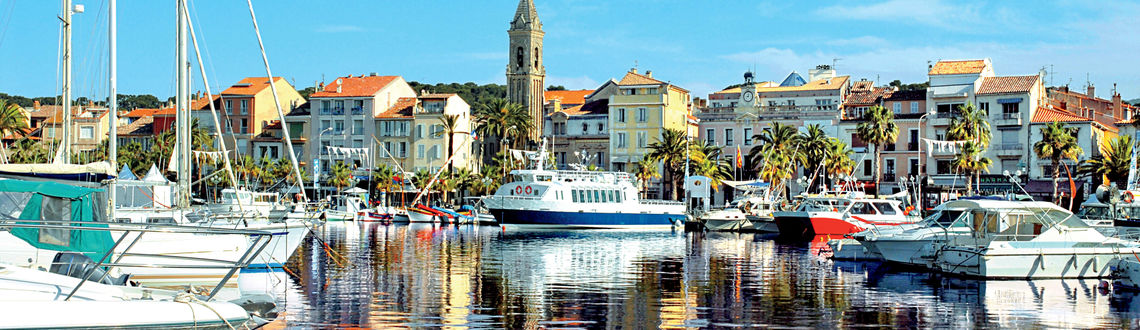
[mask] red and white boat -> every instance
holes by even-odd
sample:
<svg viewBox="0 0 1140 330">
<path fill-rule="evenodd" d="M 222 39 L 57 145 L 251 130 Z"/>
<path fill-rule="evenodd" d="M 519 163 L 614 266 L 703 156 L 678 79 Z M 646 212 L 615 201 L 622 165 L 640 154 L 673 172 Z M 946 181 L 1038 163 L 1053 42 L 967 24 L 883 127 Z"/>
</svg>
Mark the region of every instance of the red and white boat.
<svg viewBox="0 0 1140 330">
<path fill-rule="evenodd" d="M 922 220 L 919 216 L 906 214 L 901 207 L 901 202 L 896 200 L 864 198 L 860 193 L 850 193 L 840 197 L 806 197 L 795 211 L 778 211 L 771 213 L 782 237 L 797 239 L 812 238 L 816 236 L 826 235 L 837 237 L 877 227 L 911 224 Z"/>
</svg>

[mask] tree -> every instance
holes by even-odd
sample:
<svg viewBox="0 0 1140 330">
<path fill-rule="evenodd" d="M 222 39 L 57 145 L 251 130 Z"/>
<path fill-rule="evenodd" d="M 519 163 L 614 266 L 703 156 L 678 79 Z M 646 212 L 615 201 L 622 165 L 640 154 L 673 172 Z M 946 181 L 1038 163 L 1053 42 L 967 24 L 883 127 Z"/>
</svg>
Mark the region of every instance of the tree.
<svg viewBox="0 0 1140 330">
<path fill-rule="evenodd" d="M 1081 148 L 1077 145 L 1076 133 L 1075 129 L 1065 127 L 1063 123 L 1055 121 L 1041 128 L 1042 140 L 1035 142 L 1033 148 L 1035 153 L 1038 157 L 1043 159 L 1047 158 L 1051 160 L 1053 171 L 1053 196 L 1057 196 L 1058 184 L 1061 162 L 1062 158 L 1076 160 L 1083 152 Z"/>
<path fill-rule="evenodd" d="M 461 129 L 458 127 L 459 115 L 445 115 L 439 119 L 444 129 L 434 134 L 437 136 L 444 136 L 446 139 L 446 148 L 445 159 L 450 159 L 453 149 L 454 135 Z M 455 170 L 452 162 L 448 162 L 448 172 Z"/>
<path fill-rule="evenodd" d="M 0 138 L 3 138 L 15 135 L 26 136 L 28 125 L 28 120 L 19 106 L 14 103 L 10 103 L 6 100 L 0 98 Z M 8 158 L 7 150 L 8 146 L 6 145 L 0 146 L 0 150 L 4 159 Z"/>
<path fill-rule="evenodd" d="M 982 150 L 979 154 L 980 156 L 988 146 L 991 140 L 991 128 L 988 118 L 988 113 L 977 108 L 971 103 L 957 107 L 957 114 L 952 118 L 946 134 L 948 139 L 954 141 L 973 141 L 977 147 Z M 974 173 L 974 178 L 980 185 L 980 171 Z M 966 180 L 970 180 L 969 176 Z"/>
<path fill-rule="evenodd" d="M 883 145 L 895 143 L 898 133 L 898 128 L 894 121 L 894 113 L 886 108 L 879 106 L 872 106 L 864 115 L 864 121 L 860 122 L 856 129 L 859 138 L 874 145 L 875 169 L 874 171 L 875 195 L 879 196 L 881 175 L 881 154 Z"/>
<path fill-rule="evenodd" d="M 812 124 L 808 126 L 806 131 L 800 133 L 798 138 L 800 147 L 804 154 L 805 164 L 816 167 L 811 170 L 813 181 L 818 174 L 827 157 L 828 147 L 831 143 L 830 139 L 826 134 L 820 124 Z M 811 187 L 808 187 L 809 192 Z"/>
<path fill-rule="evenodd" d="M 339 191 L 346 187 L 352 186 L 354 183 L 354 179 L 352 175 L 352 169 L 349 165 L 342 161 L 337 161 L 331 168 L 329 182 Z"/>
<path fill-rule="evenodd" d="M 855 164 L 851 157 L 854 155 L 854 151 L 839 139 L 831 138 L 826 148 L 825 173 L 835 179 L 840 179 L 851 174 Z"/>
<path fill-rule="evenodd" d="M 750 150 L 748 156 L 761 179 L 769 181 L 774 188 L 783 184 L 794 175 L 799 164 L 805 163 L 804 153 L 801 152 L 799 135 L 794 127 L 776 122 L 772 122 L 769 126 L 764 128 L 751 138 L 759 144 Z M 785 197 L 790 194 L 790 187 L 784 185 Z"/>
<path fill-rule="evenodd" d="M 563 91 L 567 90 L 566 87 L 565 87 L 561 85 L 549 85 L 546 90 L 549 91 Z"/>
<path fill-rule="evenodd" d="M 960 152 L 951 160 L 951 165 L 959 171 L 965 174 L 965 177 L 970 178 L 974 173 L 978 173 L 982 171 L 986 171 L 992 164 L 992 160 L 981 155 L 984 151 L 977 142 L 971 141 L 966 141 L 962 146 Z M 972 180 L 966 179 L 966 188 L 967 192 L 972 192 Z"/>
<path fill-rule="evenodd" d="M 12 153 L 11 162 L 14 163 L 26 164 L 47 163 L 52 156 L 43 143 L 34 141 L 26 137 L 24 137 L 14 143 L 12 147 L 13 152 Z"/>
<path fill-rule="evenodd" d="M 683 181 L 684 170 L 683 169 L 687 155 L 687 138 L 682 130 L 669 129 L 665 129 L 657 140 L 648 145 L 648 151 L 644 157 L 654 161 L 658 161 L 662 162 L 666 174 L 662 177 L 669 181 L 673 200 L 678 200 L 679 196 L 678 192 L 678 188 Z"/>
<path fill-rule="evenodd" d="M 718 190 L 724 180 L 728 180 L 733 178 L 733 165 L 721 158 L 722 149 L 714 145 L 708 145 L 703 141 L 696 141 L 693 145 L 692 157 L 690 157 L 691 165 L 694 175 L 700 175 L 710 178 L 710 184 L 714 190 Z"/>
<path fill-rule="evenodd" d="M 1127 181 L 1134 144 L 1131 135 L 1120 135 L 1101 147 L 1101 154 L 1083 162 L 1078 167 L 1077 173 L 1082 176 L 1095 176 L 1103 184 L 1112 184 L 1122 189 L 1127 188 Z"/>
<path fill-rule="evenodd" d="M 478 105 L 474 114 L 476 122 L 476 132 L 486 137 L 493 136 L 497 137 L 500 144 L 500 151 L 508 150 L 507 139 L 511 139 L 516 146 L 520 140 L 526 139 L 533 126 L 532 119 L 526 108 L 519 104 L 502 99 L 493 99 L 487 103 Z"/>
<path fill-rule="evenodd" d="M 889 83 L 890 86 L 897 87 L 899 91 L 920 90 L 926 90 L 929 86 L 929 82 L 916 83 L 904 84 L 899 80 L 895 80 Z"/>
<path fill-rule="evenodd" d="M 657 165 L 657 162 L 644 158 L 636 163 L 636 172 L 634 173 L 638 181 L 643 198 L 646 197 L 645 193 L 648 188 L 648 184 L 651 179 L 656 177 L 660 177 L 660 172 Z"/>
</svg>

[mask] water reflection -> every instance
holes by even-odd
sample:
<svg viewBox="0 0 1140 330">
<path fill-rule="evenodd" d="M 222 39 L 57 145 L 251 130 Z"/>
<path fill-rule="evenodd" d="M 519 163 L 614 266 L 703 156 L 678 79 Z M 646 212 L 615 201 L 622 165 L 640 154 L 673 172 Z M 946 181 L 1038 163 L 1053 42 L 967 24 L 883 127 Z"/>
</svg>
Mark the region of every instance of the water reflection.
<svg viewBox="0 0 1140 330">
<path fill-rule="evenodd" d="M 658 232 L 505 232 L 496 227 L 332 223 L 326 226 L 289 262 L 291 293 L 285 303 L 289 326 L 314 327 L 371 326 L 504 328 L 573 327 L 597 328 L 770 326 L 835 327 L 860 326 L 899 327 L 1112 327 L 1132 324 L 1140 310 L 1133 295 L 1101 292 L 1095 280 L 1011 281 L 979 281 L 940 276 L 872 263 L 832 262 L 818 255 L 819 242 L 788 244 L 755 234 Z"/>
</svg>

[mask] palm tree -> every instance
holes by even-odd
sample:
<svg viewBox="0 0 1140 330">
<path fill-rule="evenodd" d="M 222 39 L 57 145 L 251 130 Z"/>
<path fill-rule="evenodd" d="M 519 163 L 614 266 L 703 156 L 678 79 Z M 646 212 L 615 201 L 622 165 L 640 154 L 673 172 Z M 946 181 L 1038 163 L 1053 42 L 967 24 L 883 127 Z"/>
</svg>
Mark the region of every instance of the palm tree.
<svg viewBox="0 0 1140 330">
<path fill-rule="evenodd" d="M 18 105 L 14 103 L 10 103 L 6 100 L 0 98 L 0 138 L 7 137 L 17 134 L 21 136 L 25 136 L 28 128 L 28 120 Z M 8 159 L 7 150 L 7 144 L 0 146 L 4 159 Z"/>
<path fill-rule="evenodd" d="M 660 177 L 660 172 L 657 165 L 657 162 L 645 158 L 637 162 L 636 172 L 634 173 L 638 181 L 640 187 L 639 191 L 641 191 L 644 199 L 649 181 L 653 178 Z"/>
<path fill-rule="evenodd" d="M 1084 176 L 1091 176 L 1095 175 L 1103 183 L 1112 184 L 1122 189 L 1126 188 L 1128 175 L 1132 156 L 1131 154 L 1134 144 L 1131 135 L 1120 135 L 1101 147 L 1101 154 L 1083 162 L 1078 167 L 1078 174 Z"/>
<path fill-rule="evenodd" d="M 477 106 L 473 115 L 477 122 L 476 132 L 484 136 L 494 136 L 498 138 L 500 145 L 500 151 L 507 150 L 506 139 L 510 138 L 516 146 L 520 140 L 526 139 L 530 131 L 534 126 L 532 119 L 526 108 L 519 104 L 511 102 L 505 99 L 496 98 Z"/>
<path fill-rule="evenodd" d="M 830 139 L 824 131 L 821 125 L 817 124 L 812 124 L 808 126 L 806 131 L 800 133 L 798 138 L 801 150 L 803 150 L 805 160 L 805 164 L 812 166 L 816 166 L 811 172 L 811 179 L 814 180 L 816 175 L 820 172 L 820 168 L 817 164 L 822 164 L 827 157 L 826 153 L 831 142 Z M 808 189 L 810 191 L 810 183 Z"/>
<path fill-rule="evenodd" d="M 875 195 L 879 196 L 881 175 L 881 154 L 883 145 L 895 143 L 898 133 L 898 128 L 894 121 L 894 113 L 886 108 L 879 106 L 872 106 L 864 115 L 863 121 L 859 123 L 856 129 L 859 138 L 874 145 L 875 168 L 874 173 L 875 191 Z"/>
<path fill-rule="evenodd" d="M 454 136 L 460 129 L 458 126 L 459 115 L 445 115 L 439 119 L 444 129 L 434 134 L 437 136 L 444 136 L 447 140 L 446 145 L 447 147 L 445 155 L 445 159 L 450 159 L 453 148 Z M 448 171 L 454 171 L 454 166 L 450 161 L 448 164 Z"/>
<path fill-rule="evenodd" d="M 724 180 L 728 180 L 733 178 L 733 165 L 721 158 L 722 149 L 714 145 L 708 145 L 703 141 L 696 141 L 693 146 L 692 156 L 690 160 L 694 175 L 700 175 L 710 178 L 710 184 L 714 190 L 718 190 Z"/>
<path fill-rule="evenodd" d="M 961 149 L 957 155 L 951 160 L 951 165 L 960 172 L 964 173 L 967 178 L 971 177 L 976 173 L 987 170 L 992 164 L 992 160 L 982 156 L 984 149 L 979 144 L 974 141 L 968 141 L 963 144 Z M 972 180 L 966 179 L 966 188 L 967 192 L 972 192 Z"/>
<path fill-rule="evenodd" d="M 854 151 L 839 139 L 831 138 L 826 148 L 825 173 L 830 177 L 838 179 L 850 175 L 855 166 L 855 164 L 851 157 L 854 155 Z"/>
<path fill-rule="evenodd" d="M 24 137 L 16 141 L 13 145 L 14 150 L 12 154 L 11 162 L 14 163 L 28 164 L 33 163 L 45 163 L 52 157 L 43 143 L 36 142 L 26 137 Z"/>
<path fill-rule="evenodd" d="M 383 202 L 385 206 L 388 205 L 388 199 L 392 190 L 396 188 L 395 179 L 394 181 L 395 172 L 393 168 L 388 166 L 385 164 L 378 164 L 371 174 L 371 181 L 375 184 L 374 188 L 378 191 L 384 192 L 385 198 Z"/>
<path fill-rule="evenodd" d="M 679 200 L 678 188 L 683 181 L 684 167 L 687 155 L 687 138 L 682 130 L 667 129 L 662 132 L 661 137 L 648 145 L 648 152 L 645 157 L 653 161 L 658 161 L 662 162 L 666 174 L 662 177 L 669 181 L 673 200 Z"/>
<path fill-rule="evenodd" d="M 337 161 L 331 168 L 329 182 L 339 191 L 346 187 L 353 185 L 353 179 L 351 167 L 342 161 Z"/>
<path fill-rule="evenodd" d="M 991 141 L 991 128 L 988 118 L 988 113 L 975 107 L 971 102 L 960 106 L 956 109 L 958 113 L 953 117 L 947 130 L 947 139 L 954 141 L 974 141 L 977 147 L 981 149 L 983 154 Z M 980 185 L 980 177 L 981 171 L 975 173 L 974 178 Z"/>
<path fill-rule="evenodd" d="M 1036 155 L 1040 158 L 1047 158 L 1051 160 L 1053 168 L 1053 196 L 1057 196 L 1059 172 L 1062 158 L 1076 160 L 1083 152 L 1077 143 L 1076 130 L 1070 128 L 1066 128 L 1063 123 L 1055 121 L 1041 128 L 1042 140 L 1036 142 L 1033 147 Z"/>
<path fill-rule="evenodd" d="M 801 152 L 799 135 L 794 127 L 776 122 L 772 122 L 769 126 L 762 129 L 759 134 L 755 135 L 751 138 L 759 144 L 750 150 L 748 156 L 761 179 L 770 182 L 774 188 L 779 186 L 794 175 L 798 166 L 806 162 L 803 151 Z M 790 194 L 790 187 L 784 185 L 785 197 Z"/>
</svg>

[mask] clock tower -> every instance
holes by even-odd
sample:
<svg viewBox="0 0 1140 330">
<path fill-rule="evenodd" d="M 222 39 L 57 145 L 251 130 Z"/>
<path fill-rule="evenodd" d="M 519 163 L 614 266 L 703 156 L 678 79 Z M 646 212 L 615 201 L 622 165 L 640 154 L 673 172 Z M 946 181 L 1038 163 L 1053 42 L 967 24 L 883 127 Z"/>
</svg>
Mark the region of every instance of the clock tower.
<svg viewBox="0 0 1140 330">
<path fill-rule="evenodd" d="M 544 102 L 544 83 L 545 71 L 542 58 L 544 33 L 532 0 L 520 0 L 518 7 L 508 30 L 509 40 L 508 65 L 506 69 L 507 87 L 507 100 L 522 105 L 529 113 L 533 122 L 533 129 L 530 135 L 530 140 L 537 141 L 543 132 Z"/>
<path fill-rule="evenodd" d="M 749 110 L 749 112 L 755 112 L 754 110 L 758 105 L 758 96 L 756 93 L 756 85 L 754 82 L 754 76 L 751 71 L 747 71 L 744 75 L 744 83 L 741 87 L 740 105 L 739 108 Z"/>
</svg>

